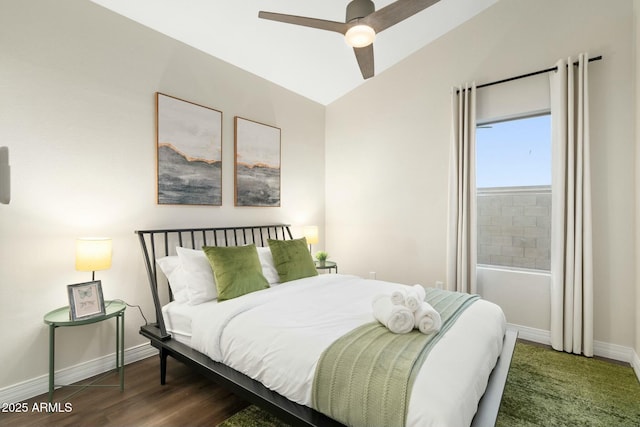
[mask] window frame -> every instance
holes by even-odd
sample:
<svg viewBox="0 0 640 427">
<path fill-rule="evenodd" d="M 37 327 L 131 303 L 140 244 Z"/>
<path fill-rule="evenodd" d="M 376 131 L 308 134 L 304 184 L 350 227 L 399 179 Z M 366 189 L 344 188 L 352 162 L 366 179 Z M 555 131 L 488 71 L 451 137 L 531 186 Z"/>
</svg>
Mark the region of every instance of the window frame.
<svg viewBox="0 0 640 427">
<path fill-rule="evenodd" d="M 551 221 L 551 203 L 552 185 L 527 186 L 487 187 L 478 187 L 477 181 L 478 173 L 478 167 L 477 160 L 479 148 L 477 138 L 478 128 L 495 124 L 544 116 L 548 116 L 552 121 L 551 109 L 546 109 L 537 111 L 484 120 L 476 123 L 475 172 L 475 185 L 474 192 L 476 207 L 476 263 L 478 267 L 515 271 L 530 272 L 544 274 L 550 274 L 550 253 Z M 480 198 L 490 193 L 498 194 L 503 193 L 517 193 L 519 189 L 527 189 L 520 191 L 521 195 L 532 194 L 538 195 L 543 194 L 548 194 L 547 217 L 548 236 L 535 235 L 531 236 L 523 236 L 522 258 L 526 259 L 525 255 L 527 249 L 538 249 L 538 239 L 547 237 L 548 243 L 542 250 L 547 252 L 545 256 L 548 260 L 548 264 L 540 267 L 535 258 L 535 266 L 495 264 L 487 260 L 481 249 L 482 246 L 498 246 L 483 242 L 485 236 L 481 236 L 481 227 L 487 224 L 481 224 L 481 205 Z M 530 247 L 531 241 L 524 238 L 535 239 L 535 248 Z M 511 236 L 512 244 L 504 247 L 514 247 L 513 240 L 516 236 Z M 548 141 L 552 144 L 552 137 L 550 132 Z M 531 228 L 539 228 L 537 217 L 536 226 Z M 536 205 L 540 201 L 536 198 Z M 527 215 L 522 215 L 523 219 Z M 502 226 L 500 223 L 495 225 Z M 478 193 L 486 193 L 481 195 Z"/>
</svg>

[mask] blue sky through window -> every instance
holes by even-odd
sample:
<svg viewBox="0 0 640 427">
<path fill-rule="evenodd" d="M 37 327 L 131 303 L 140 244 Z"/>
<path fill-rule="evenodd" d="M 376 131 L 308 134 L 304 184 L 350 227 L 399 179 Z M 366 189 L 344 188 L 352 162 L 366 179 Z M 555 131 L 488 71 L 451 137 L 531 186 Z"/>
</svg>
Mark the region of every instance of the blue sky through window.
<svg viewBox="0 0 640 427">
<path fill-rule="evenodd" d="M 476 132 L 476 184 L 477 188 L 547 185 L 551 185 L 551 117 L 548 113 L 541 116 L 523 118 L 501 122 L 479 125 Z"/>
</svg>

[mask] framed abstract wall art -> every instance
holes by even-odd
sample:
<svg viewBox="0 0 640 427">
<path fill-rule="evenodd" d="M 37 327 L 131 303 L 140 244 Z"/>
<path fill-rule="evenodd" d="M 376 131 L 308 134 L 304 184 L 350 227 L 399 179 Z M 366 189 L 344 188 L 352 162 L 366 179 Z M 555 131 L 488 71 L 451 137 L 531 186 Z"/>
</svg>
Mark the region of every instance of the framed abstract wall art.
<svg viewBox="0 0 640 427">
<path fill-rule="evenodd" d="M 222 112 L 160 93 L 156 93 L 157 133 L 157 204 L 195 205 L 209 205 L 220 206 L 222 202 L 222 170 L 221 166 L 222 136 Z"/>
<path fill-rule="evenodd" d="M 239 117 L 234 117 L 235 137 L 235 206 L 243 206 L 280 207 L 281 143 L 281 129 Z"/>
</svg>

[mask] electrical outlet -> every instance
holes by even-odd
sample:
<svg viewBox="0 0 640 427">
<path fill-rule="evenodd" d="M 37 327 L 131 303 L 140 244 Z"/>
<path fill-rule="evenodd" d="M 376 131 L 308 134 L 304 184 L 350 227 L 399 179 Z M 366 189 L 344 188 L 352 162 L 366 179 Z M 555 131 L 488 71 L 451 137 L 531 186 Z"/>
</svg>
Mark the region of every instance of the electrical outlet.
<svg viewBox="0 0 640 427">
<path fill-rule="evenodd" d="M 370 273 L 369 271 L 369 279 L 376 279 L 376 273 L 375 271 L 371 271 Z"/>
<path fill-rule="evenodd" d="M 445 284 L 441 281 L 437 280 L 435 283 L 435 287 L 438 289 L 443 289 L 444 285 Z"/>
</svg>

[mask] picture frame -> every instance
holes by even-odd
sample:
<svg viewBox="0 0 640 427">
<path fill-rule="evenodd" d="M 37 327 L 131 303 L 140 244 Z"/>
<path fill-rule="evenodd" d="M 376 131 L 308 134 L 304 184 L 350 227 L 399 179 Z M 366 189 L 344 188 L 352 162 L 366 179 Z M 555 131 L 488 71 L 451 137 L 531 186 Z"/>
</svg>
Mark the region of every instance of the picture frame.
<svg viewBox="0 0 640 427">
<path fill-rule="evenodd" d="M 157 92 L 156 97 L 157 199 L 158 205 L 199 205 L 222 206 L 222 112 L 214 109 Z"/>
<path fill-rule="evenodd" d="M 70 317 L 72 321 L 81 320 L 105 315 L 106 313 L 102 289 L 100 280 L 67 285 L 70 313 Z"/>
<path fill-rule="evenodd" d="M 235 180 L 234 190 L 235 196 L 235 206 L 279 207 L 281 202 L 281 129 L 276 127 L 257 122 L 236 116 L 234 120 Z"/>
</svg>

